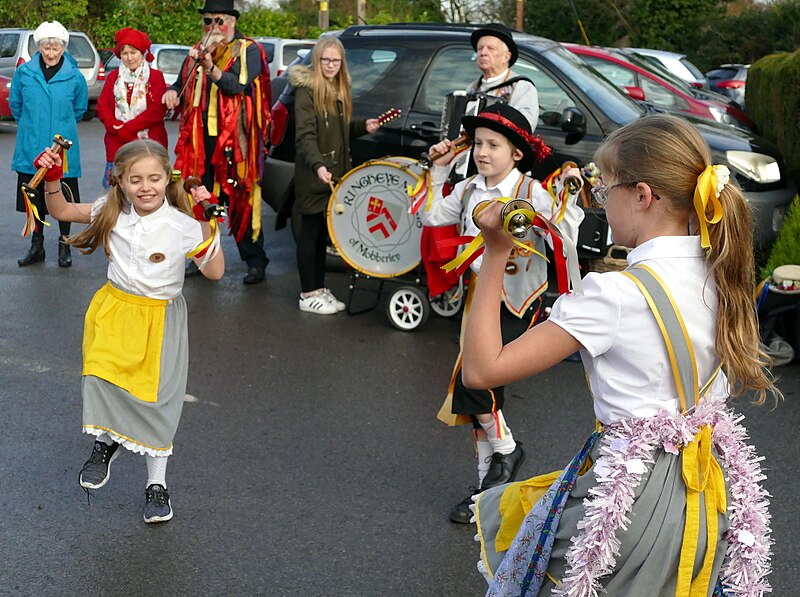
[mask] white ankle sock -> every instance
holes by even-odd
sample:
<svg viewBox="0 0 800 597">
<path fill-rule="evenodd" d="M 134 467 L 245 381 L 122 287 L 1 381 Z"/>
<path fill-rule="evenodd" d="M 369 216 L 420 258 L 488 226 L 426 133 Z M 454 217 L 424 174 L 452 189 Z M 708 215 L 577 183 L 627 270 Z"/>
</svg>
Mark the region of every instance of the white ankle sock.
<svg viewBox="0 0 800 597">
<path fill-rule="evenodd" d="M 159 484 L 166 488 L 166 482 L 165 480 L 168 456 L 161 457 L 157 457 L 146 455 L 146 461 L 148 473 L 147 487 L 153 484 Z"/>
<path fill-rule="evenodd" d="M 115 443 L 113 439 L 111 438 L 109 434 L 105 433 L 101 434 L 103 435 L 97 436 L 95 437 L 96 441 L 99 441 L 109 446 L 111 446 Z"/>
<path fill-rule="evenodd" d="M 497 411 L 497 418 L 493 417 L 488 423 L 480 423 L 486 433 L 488 441 L 491 445 L 493 452 L 497 452 L 501 454 L 510 454 L 516 449 L 516 443 L 510 430 L 506 424 L 501 411 Z M 503 437 L 498 437 L 498 433 L 496 425 L 497 421 L 500 423 Z"/>
<path fill-rule="evenodd" d="M 478 479 L 479 482 L 478 487 L 480 488 L 483 480 L 489 469 L 491 458 L 493 451 L 491 444 L 487 441 L 483 440 L 476 440 L 477 461 Z"/>
</svg>

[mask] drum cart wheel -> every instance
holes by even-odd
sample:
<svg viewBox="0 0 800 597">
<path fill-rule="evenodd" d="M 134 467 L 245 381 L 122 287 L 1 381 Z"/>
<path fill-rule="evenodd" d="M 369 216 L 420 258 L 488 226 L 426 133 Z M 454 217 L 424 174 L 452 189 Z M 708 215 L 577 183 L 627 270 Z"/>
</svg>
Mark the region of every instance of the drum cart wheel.
<svg viewBox="0 0 800 597">
<path fill-rule="evenodd" d="M 429 304 L 434 313 L 442 317 L 449 318 L 455 317 L 459 314 L 464 303 L 465 293 L 462 277 L 457 285 L 451 289 L 442 293 L 435 297 L 428 297 Z"/>
<path fill-rule="evenodd" d="M 427 298 L 419 288 L 412 286 L 402 286 L 391 294 L 387 302 L 386 309 L 387 316 L 392 325 L 402 331 L 412 331 L 424 324 L 430 314 L 430 307 Z"/>
</svg>

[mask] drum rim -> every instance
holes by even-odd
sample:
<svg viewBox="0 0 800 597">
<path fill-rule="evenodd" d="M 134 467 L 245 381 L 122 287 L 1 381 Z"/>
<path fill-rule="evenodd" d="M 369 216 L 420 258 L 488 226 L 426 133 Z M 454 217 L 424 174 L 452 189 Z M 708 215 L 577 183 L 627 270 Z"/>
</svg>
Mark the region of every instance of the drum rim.
<svg viewBox="0 0 800 597">
<path fill-rule="evenodd" d="M 378 273 L 373 271 L 369 271 L 353 262 L 342 249 L 333 230 L 332 222 L 332 218 L 338 215 L 333 211 L 334 199 L 333 201 L 334 193 L 337 193 L 343 181 L 351 174 L 368 166 L 385 165 L 399 169 L 407 173 L 417 181 L 422 177 L 405 166 L 388 160 L 392 157 L 402 158 L 404 160 L 410 160 L 409 165 L 419 162 L 407 156 L 385 156 L 385 157 L 369 160 L 354 168 L 347 172 L 334 187 L 334 191 L 329 198 L 326 210 L 326 222 L 330 239 L 340 256 L 347 265 L 360 273 L 369 277 L 387 279 L 399 277 L 409 273 L 419 267 L 422 260 L 421 253 L 418 261 L 412 266 L 398 273 Z"/>
</svg>

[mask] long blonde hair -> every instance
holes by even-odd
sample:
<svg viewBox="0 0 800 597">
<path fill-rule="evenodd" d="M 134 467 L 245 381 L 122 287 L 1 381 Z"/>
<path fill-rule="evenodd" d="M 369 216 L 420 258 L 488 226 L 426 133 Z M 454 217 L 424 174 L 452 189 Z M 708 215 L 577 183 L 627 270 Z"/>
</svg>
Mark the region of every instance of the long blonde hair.
<svg viewBox="0 0 800 597">
<path fill-rule="evenodd" d="M 105 204 L 100 209 L 87 228 L 68 239 L 69 244 L 81 250 L 82 254 L 92 254 L 102 243 L 107 257 L 111 257 L 108 242 L 111 231 L 116 224 L 120 214 L 126 207 L 133 208 L 117 182 L 122 179 L 133 164 L 147 157 L 153 157 L 160 163 L 170 181 L 166 188 L 166 197 L 169 204 L 188 215 L 192 215 L 190 203 L 180 181 L 173 181 L 171 177 L 172 171 L 167 150 L 161 144 L 149 139 L 131 141 L 122 146 L 116 154 L 112 174 L 112 181 Z"/>
<path fill-rule="evenodd" d="M 345 57 L 345 50 L 341 42 L 335 37 L 324 37 L 317 42 L 312 51 L 311 60 L 311 68 L 313 76 L 313 91 L 312 95 L 315 111 L 320 117 L 326 114 L 335 115 L 339 113 L 336 104 L 339 99 L 342 103 L 345 124 L 349 124 L 352 117 L 352 104 L 350 88 L 350 78 Z M 340 70 L 331 81 L 326 79 L 322 71 L 321 62 L 322 56 L 327 48 L 336 48 L 342 60 Z"/>
<path fill-rule="evenodd" d="M 768 370 L 769 358 L 762 350 L 754 300 L 755 271 L 751 212 L 748 203 L 740 191 L 730 183 L 725 185 L 720 194 L 724 215 L 717 224 L 708 224 L 711 247 L 707 253 L 708 275 L 717 289 L 718 303 L 715 347 L 731 386 L 731 395 L 738 396 L 749 390 L 756 392 L 756 403 L 763 404 L 768 390 L 780 395 Z M 597 151 L 596 160 L 603 174 L 617 182 L 646 182 L 662 200 L 669 201 L 672 210 L 690 220 L 694 214 L 693 199 L 698 177 L 712 162 L 709 147 L 694 127 L 676 116 L 654 115 L 642 118 L 612 133 Z"/>
</svg>

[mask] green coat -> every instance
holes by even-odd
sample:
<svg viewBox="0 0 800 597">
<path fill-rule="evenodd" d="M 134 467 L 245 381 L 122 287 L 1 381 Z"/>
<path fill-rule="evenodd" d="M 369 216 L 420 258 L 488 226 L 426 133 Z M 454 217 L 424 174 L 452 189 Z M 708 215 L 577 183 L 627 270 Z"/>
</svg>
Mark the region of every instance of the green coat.
<svg viewBox="0 0 800 597">
<path fill-rule="evenodd" d="M 331 172 L 335 179 L 339 179 L 352 168 L 350 152 L 350 139 L 366 134 L 366 120 L 351 121 L 349 125 L 345 123 L 342 102 L 337 102 L 339 114 L 319 116 L 314 110 L 311 83 L 311 73 L 309 69 L 298 66 L 292 69 L 289 82 L 296 87 L 295 95 L 296 143 L 295 168 L 295 195 L 294 214 L 312 214 L 326 211 L 331 193 L 330 187 L 320 181 L 316 173 L 317 169 L 323 165 Z"/>
</svg>

